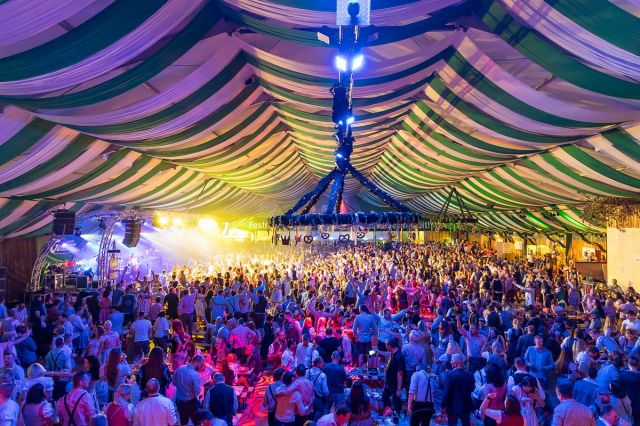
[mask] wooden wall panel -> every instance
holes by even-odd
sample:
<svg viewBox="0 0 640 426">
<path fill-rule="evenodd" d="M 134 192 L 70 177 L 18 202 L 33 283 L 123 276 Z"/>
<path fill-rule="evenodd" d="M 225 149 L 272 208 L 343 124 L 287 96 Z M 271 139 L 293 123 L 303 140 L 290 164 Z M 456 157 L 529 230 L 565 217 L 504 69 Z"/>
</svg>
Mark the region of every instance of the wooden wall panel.
<svg viewBox="0 0 640 426">
<path fill-rule="evenodd" d="M 495 241 L 490 239 L 489 237 L 483 234 L 477 233 L 468 233 L 468 235 L 464 232 L 436 231 L 427 231 L 424 233 L 425 237 L 425 241 L 430 242 L 428 241 L 438 242 L 449 241 L 452 239 L 463 239 L 478 243 L 482 247 L 491 247 L 495 248 Z"/>
<path fill-rule="evenodd" d="M 23 292 L 25 291 L 30 280 L 33 267 L 37 254 L 37 242 L 36 238 L 13 238 L 0 241 L 0 266 L 7 267 L 7 289 L 6 298 L 8 302 L 17 300 L 21 302 Z"/>
<path fill-rule="evenodd" d="M 583 248 L 589 248 L 594 250 L 598 256 L 606 255 L 606 253 L 602 253 L 599 247 L 593 244 L 588 243 L 582 240 L 578 237 L 574 236 L 570 252 L 569 250 L 568 256 L 570 259 L 574 259 L 578 261 L 583 260 L 582 251 Z M 605 249 L 607 248 L 607 241 L 604 239 L 595 241 Z"/>
</svg>

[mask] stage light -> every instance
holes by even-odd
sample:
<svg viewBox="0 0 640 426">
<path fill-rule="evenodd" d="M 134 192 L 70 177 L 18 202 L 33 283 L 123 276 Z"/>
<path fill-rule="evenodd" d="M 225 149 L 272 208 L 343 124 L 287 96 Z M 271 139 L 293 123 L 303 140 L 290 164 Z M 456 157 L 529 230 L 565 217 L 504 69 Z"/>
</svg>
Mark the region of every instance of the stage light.
<svg viewBox="0 0 640 426">
<path fill-rule="evenodd" d="M 158 219 L 158 224 L 161 226 L 167 226 L 169 223 L 169 218 L 165 216 L 159 216 Z"/>
<path fill-rule="evenodd" d="M 352 71 L 355 71 L 359 69 L 363 66 L 364 62 L 364 55 L 362 54 L 358 54 L 353 58 L 351 67 Z"/>
<path fill-rule="evenodd" d="M 348 125 L 350 125 L 354 123 L 355 122 L 355 118 L 352 116 L 351 116 L 346 119 L 347 126 Z"/>
<path fill-rule="evenodd" d="M 231 228 L 228 233 L 228 237 L 234 239 L 243 239 L 247 238 L 248 234 L 248 232 L 244 230 L 236 228 Z"/>
<path fill-rule="evenodd" d="M 339 71 L 346 72 L 347 70 L 347 59 L 342 56 L 338 55 L 337 57 L 336 55 L 335 63 L 336 67 Z"/>
<path fill-rule="evenodd" d="M 198 222 L 198 227 L 206 231 L 214 231 L 218 230 L 218 225 L 216 221 L 212 219 L 206 218 L 200 218 Z"/>
<path fill-rule="evenodd" d="M 336 157 L 341 159 L 343 158 L 343 154 L 341 152 L 337 152 L 336 155 Z"/>
<path fill-rule="evenodd" d="M 174 218 L 173 217 L 172 222 L 173 226 L 181 226 L 182 224 L 182 219 L 178 217 Z"/>
</svg>

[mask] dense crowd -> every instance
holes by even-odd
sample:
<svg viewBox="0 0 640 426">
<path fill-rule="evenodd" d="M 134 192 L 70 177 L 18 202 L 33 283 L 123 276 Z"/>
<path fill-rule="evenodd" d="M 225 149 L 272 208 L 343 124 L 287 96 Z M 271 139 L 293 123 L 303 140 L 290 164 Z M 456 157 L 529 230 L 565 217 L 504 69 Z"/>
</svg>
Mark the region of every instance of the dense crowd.
<svg viewBox="0 0 640 426">
<path fill-rule="evenodd" d="M 221 255 L 203 262 L 108 286 L 86 297 L 43 295 L 9 310 L 0 302 L 2 368 L 0 372 L 0 424 L 50 425 L 58 422 L 65 426 L 102 425 L 232 425 L 239 408 L 238 393 L 253 390 L 259 381 L 267 381 L 263 405 L 269 425 L 368 426 L 383 418 L 413 425 L 445 424 L 466 426 L 479 421 L 488 426 L 640 425 L 640 323 L 636 291 L 616 285 L 592 285 L 583 281 L 575 269 L 554 255 L 534 256 L 508 261 L 497 258 L 495 252 L 467 242 L 456 245 L 427 244 L 345 245 L 330 251 L 289 250 L 249 255 Z"/>
</svg>

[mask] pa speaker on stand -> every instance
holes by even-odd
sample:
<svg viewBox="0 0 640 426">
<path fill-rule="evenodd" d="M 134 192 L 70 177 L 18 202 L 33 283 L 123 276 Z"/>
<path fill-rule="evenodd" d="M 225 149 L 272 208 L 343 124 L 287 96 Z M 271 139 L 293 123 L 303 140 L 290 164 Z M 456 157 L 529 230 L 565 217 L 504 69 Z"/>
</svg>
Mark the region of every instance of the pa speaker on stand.
<svg viewBox="0 0 640 426">
<path fill-rule="evenodd" d="M 139 241 L 140 237 L 142 223 L 140 219 L 124 219 L 123 223 L 125 227 L 125 233 L 123 241 L 123 244 L 127 247 L 131 248 L 136 247 Z"/>
<path fill-rule="evenodd" d="M 75 229 L 75 222 L 76 214 L 74 211 L 64 210 L 57 210 L 52 213 L 53 215 L 53 233 L 56 235 L 74 235 Z"/>
</svg>

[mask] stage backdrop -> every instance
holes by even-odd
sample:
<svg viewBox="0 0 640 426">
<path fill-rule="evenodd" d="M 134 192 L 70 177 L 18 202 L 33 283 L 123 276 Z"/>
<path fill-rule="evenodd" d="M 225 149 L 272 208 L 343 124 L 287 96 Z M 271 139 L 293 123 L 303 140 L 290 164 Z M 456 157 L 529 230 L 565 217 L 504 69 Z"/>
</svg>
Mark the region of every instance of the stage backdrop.
<svg viewBox="0 0 640 426">
<path fill-rule="evenodd" d="M 13 238 L 0 241 L 0 266 L 7 267 L 7 278 L 6 299 L 8 302 L 17 301 L 22 302 L 27 283 L 30 281 L 32 269 L 37 255 L 38 243 L 36 238 Z"/>
</svg>

